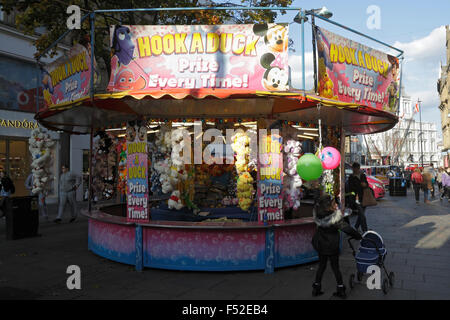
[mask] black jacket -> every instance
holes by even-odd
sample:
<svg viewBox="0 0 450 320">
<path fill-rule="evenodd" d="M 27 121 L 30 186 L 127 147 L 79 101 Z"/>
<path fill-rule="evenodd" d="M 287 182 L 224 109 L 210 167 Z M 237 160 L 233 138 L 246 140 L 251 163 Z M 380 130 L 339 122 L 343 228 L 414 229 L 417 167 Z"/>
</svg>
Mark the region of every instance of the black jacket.
<svg viewBox="0 0 450 320">
<path fill-rule="evenodd" d="M 361 235 L 346 222 L 343 219 L 341 211 L 337 210 L 329 215 L 323 218 L 318 218 L 316 214 L 316 210 L 314 210 L 314 220 L 318 227 L 316 232 L 313 237 L 312 244 L 315 250 L 321 255 L 338 255 L 339 253 L 340 237 L 339 230 L 344 232 L 359 240 L 361 239 Z"/>
<path fill-rule="evenodd" d="M 359 199 L 359 202 L 362 203 L 363 197 L 363 188 L 361 184 L 364 182 L 368 187 L 368 182 L 365 174 L 361 172 L 360 179 L 352 174 L 349 178 L 349 191 L 354 193 L 358 195 Z"/>
<path fill-rule="evenodd" d="M 13 183 L 11 179 L 10 178 L 5 176 L 0 181 L 0 190 L 4 190 L 5 192 L 9 192 L 13 194 L 15 192 L 15 188 Z"/>
</svg>

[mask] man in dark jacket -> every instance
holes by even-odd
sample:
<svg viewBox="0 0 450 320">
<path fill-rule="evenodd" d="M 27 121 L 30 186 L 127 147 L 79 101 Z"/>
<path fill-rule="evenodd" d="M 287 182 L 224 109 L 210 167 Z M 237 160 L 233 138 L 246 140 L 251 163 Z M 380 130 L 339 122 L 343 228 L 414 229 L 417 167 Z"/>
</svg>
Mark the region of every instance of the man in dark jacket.
<svg viewBox="0 0 450 320">
<path fill-rule="evenodd" d="M 351 197 L 351 201 L 353 205 L 352 209 L 356 209 L 358 213 L 358 217 L 355 225 L 355 229 L 359 229 L 360 225 L 363 232 L 366 232 L 368 229 L 366 220 L 365 213 L 366 208 L 362 206 L 363 198 L 363 190 L 368 187 L 368 184 L 366 176 L 360 169 L 360 164 L 355 162 L 352 166 L 353 174 L 349 178 L 349 191 L 354 193 L 356 195 Z"/>
<path fill-rule="evenodd" d="M 313 284 L 313 296 L 317 296 L 323 294 L 321 290 L 321 283 L 322 277 L 327 265 L 327 261 L 330 260 L 331 267 L 335 276 L 337 283 L 337 292 L 333 294 L 342 298 L 346 297 L 345 288 L 339 266 L 340 236 L 339 230 L 344 232 L 359 240 L 362 236 L 347 223 L 343 220 L 343 216 L 341 212 L 337 207 L 336 203 L 328 194 L 320 198 L 317 205 L 314 210 L 314 218 L 318 228 L 312 240 L 313 247 L 319 253 L 319 267 L 316 274 L 316 278 Z"/>
</svg>

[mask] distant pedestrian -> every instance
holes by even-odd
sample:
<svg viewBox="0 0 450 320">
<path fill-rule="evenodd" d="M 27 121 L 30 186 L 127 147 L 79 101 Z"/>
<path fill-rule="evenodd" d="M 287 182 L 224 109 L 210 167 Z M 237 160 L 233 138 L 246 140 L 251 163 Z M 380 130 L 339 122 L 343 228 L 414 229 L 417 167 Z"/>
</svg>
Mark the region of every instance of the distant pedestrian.
<svg viewBox="0 0 450 320">
<path fill-rule="evenodd" d="M 449 170 L 448 168 L 446 173 L 444 169 L 442 175 L 442 189 L 443 191 L 440 197 L 440 200 L 443 200 L 446 195 L 450 203 L 450 168 Z"/>
<path fill-rule="evenodd" d="M 423 177 L 419 169 L 415 169 L 413 174 L 411 176 L 411 180 L 413 187 L 413 188 L 415 195 L 416 203 L 418 204 L 420 201 L 420 191 L 422 187 L 423 181 Z"/>
<path fill-rule="evenodd" d="M 67 202 L 71 210 L 71 217 L 70 222 L 74 222 L 77 217 L 76 202 L 76 197 L 75 193 L 77 189 L 81 183 L 81 178 L 70 171 L 66 165 L 62 165 L 62 173 L 60 177 L 59 186 L 59 202 L 58 213 L 57 217 L 53 222 L 57 223 L 61 222 L 63 213 Z"/>
<path fill-rule="evenodd" d="M 355 162 L 352 166 L 353 173 L 349 178 L 349 192 L 356 194 L 351 196 L 350 197 L 353 207 L 358 211 L 358 216 L 355 227 L 358 230 L 360 226 L 362 230 L 365 233 L 368 229 L 365 214 L 366 207 L 362 207 L 364 188 L 368 188 L 368 184 L 366 176 L 360 169 L 360 164 Z"/>
<path fill-rule="evenodd" d="M 438 170 L 436 177 L 437 185 L 438 183 L 439 192 L 443 191 L 442 190 L 442 174 L 445 172 L 443 168 L 441 166 Z"/>
<path fill-rule="evenodd" d="M 39 214 L 47 220 L 49 219 L 48 217 L 48 213 L 45 194 L 41 191 L 42 192 L 38 192 L 38 206 Z M 30 174 L 27 178 L 25 182 L 25 186 L 27 190 L 29 190 L 30 195 L 32 196 L 34 195 L 32 191 L 33 189 L 34 179 L 33 174 Z"/>
<path fill-rule="evenodd" d="M 347 223 L 343 220 L 343 216 L 336 203 L 329 195 L 323 195 L 319 200 L 313 211 L 314 215 L 314 219 L 317 226 L 317 230 L 312 239 L 312 245 L 319 255 L 319 265 L 313 285 L 313 296 L 318 296 L 322 294 L 321 287 L 322 278 L 327 265 L 328 260 L 330 260 L 331 267 L 335 276 L 337 284 L 337 291 L 334 295 L 342 298 L 346 297 L 345 287 L 343 281 L 342 275 L 339 269 L 340 230 L 359 240 L 363 237 Z"/>
<path fill-rule="evenodd" d="M 5 214 L 5 205 L 6 199 L 10 197 L 10 195 L 15 193 L 15 187 L 13 182 L 9 177 L 4 171 L 0 171 L 0 217 L 4 216 Z"/>
<path fill-rule="evenodd" d="M 432 175 L 429 170 L 424 170 L 423 174 L 422 172 L 423 179 L 423 183 L 422 185 L 424 193 L 424 203 L 428 204 L 430 203 L 429 198 L 430 193 L 433 189 L 432 182 Z"/>
</svg>

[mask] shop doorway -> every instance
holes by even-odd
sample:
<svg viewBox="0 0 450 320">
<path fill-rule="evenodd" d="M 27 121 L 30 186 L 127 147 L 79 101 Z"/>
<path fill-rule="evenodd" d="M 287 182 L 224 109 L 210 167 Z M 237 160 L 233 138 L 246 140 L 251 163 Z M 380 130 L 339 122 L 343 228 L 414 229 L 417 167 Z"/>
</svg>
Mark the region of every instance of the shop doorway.
<svg viewBox="0 0 450 320">
<path fill-rule="evenodd" d="M 8 137 L 0 137 L 0 170 L 5 171 L 12 180 L 15 186 L 15 192 L 13 196 L 25 196 L 29 195 L 29 191 L 25 187 L 25 181 L 31 171 L 30 167 L 31 163 L 31 156 L 28 147 L 28 140 L 24 139 Z"/>
</svg>

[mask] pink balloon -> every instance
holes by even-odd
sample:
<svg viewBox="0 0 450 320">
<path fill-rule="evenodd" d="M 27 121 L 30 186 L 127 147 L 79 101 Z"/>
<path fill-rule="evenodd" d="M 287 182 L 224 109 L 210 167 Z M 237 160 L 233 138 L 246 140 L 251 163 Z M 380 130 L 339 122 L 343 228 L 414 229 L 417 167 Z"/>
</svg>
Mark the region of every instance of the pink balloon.
<svg viewBox="0 0 450 320">
<path fill-rule="evenodd" d="M 340 153 L 336 148 L 332 147 L 325 147 L 319 154 L 319 159 L 321 160 L 323 168 L 326 170 L 331 170 L 336 168 L 340 165 L 341 157 Z"/>
</svg>

